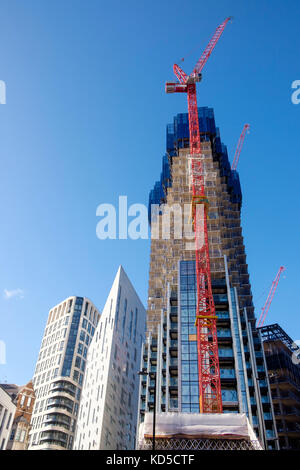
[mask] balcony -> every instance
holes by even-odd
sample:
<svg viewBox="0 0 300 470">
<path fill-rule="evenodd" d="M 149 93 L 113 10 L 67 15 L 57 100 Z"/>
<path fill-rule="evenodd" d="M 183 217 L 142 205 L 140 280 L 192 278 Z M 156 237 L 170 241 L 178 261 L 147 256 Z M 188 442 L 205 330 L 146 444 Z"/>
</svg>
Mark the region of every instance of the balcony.
<svg viewBox="0 0 300 470">
<path fill-rule="evenodd" d="M 226 287 L 226 280 L 224 279 L 212 279 L 212 285 L 213 289 L 215 287 Z"/>
<path fill-rule="evenodd" d="M 228 320 L 230 319 L 229 312 L 227 311 L 216 311 L 217 321 L 220 320 Z"/>
<path fill-rule="evenodd" d="M 169 401 L 169 408 L 172 409 L 177 409 L 178 407 L 178 399 L 172 399 L 172 397 Z"/>
<path fill-rule="evenodd" d="M 295 423 L 295 424 L 293 427 L 290 422 L 289 425 L 284 427 L 280 426 L 277 426 L 277 430 L 279 435 L 282 436 L 288 435 L 290 437 L 295 438 L 299 438 L 300 436 L 300 425 Z"/>
<path fill-rule="evenodd" d="M 266 435 L 267 439 L 272 439 L 276 438 L 276 436 L 274 430 L 270 429 L 267 429 L 266 431 Z"/>
<path fill-rule="evenodd" d="M 228 328 L 218 328 L 217 331 L 217 335 L 218 339 L 227 338 L 225 339 L 230 339 L 232 338 L 231 334 L 231 330 Z"/>
<path fill-rule="evenodd" d="M 169 382 L 169 386 L 172 387 L 178 387 L 178 378 L 176 377 L 170 377 Z"/>
<path fill-rule="evenodd" d="M 253 343 L 256 345 L 261 345 L 262 344 L 259 338 L 255 337 L 253 339 Z"/>
<path fill-rule="evenodd" d="M 72 395 L 70 396 L 75 397 L 76 390 L 76 386 L 66 381 L 60 381 L 52 384 L 51 389 L 51 393 L 60 392 L 66 393 Z"/>
<path fill-rule="evenodd" d="M 222 401 L 227 403 L 229 402 L 234 403 L 238 402 L 237 390 L 232 390 L 224 389 L 220 392 L 222 392 Z"/>
<path fill-rule="evenodd" d="M 263 358 L 263 354 L 262 351 L 255 351 L 255 354 L 256 358 Z"/>
<path fill-rule="evenodd" d="M 220 346 L 218 350 L 219 354 L 219 358 L 222 359 L 227 359 L 225 358 L 232 359 L 233 357 L 233 350 L 230 348 L 221 348 Z"/>
<path fill-rule="evenodd" d="M 252 415 L 253 426 L 258 426 L 258 417 L 254 415 Z"/>
<path fill-rule="evenodd" d="M 267 388 L 268 386 L 267 382 L 264 378 L 263 380 L 259 380 L 259 386 L 262 388 Z"/>
<path fill-rule="evenodd" d="M 53 413 L 47 415 L 44 421 L 44 425 L 47 426 L 51 425 L 56 426 L 62 426 L 66 428 L 66 429 L 70 429 L 71 419 L 69 416 L 59 413 Z"/>
<path fill-rule="evenodd" d="M 60 446 L 63 447 L 67 447 L 68 435 L 62 432 L 58 431 L 46 431 L 42 433 L 40 440 L 41 445 L 42 444 L 47 443 Z"/>
<path fill-rule="evenodd" d="M 300 383 L 295 381 L 294 380 L 291 376 L 286 375 L 282 375 L 278 377 L 270 377 L 269 380 L 270 384 L 277 384 L 277 382 L 280 386 L 282 384 L 283 387 L 287 388 L 291 385 L 290 384 L 294 386 L 295 389 L 300 389 Z M 300 400 L 300 395 L 299 397 L 299 402 Z"/>
<path fill-rule="evenodd" d="M 261 396 L 261 402 L 264 403 L 270 403 L 270 400 L 268 396 Z"/>
<path fill-rule="evenodd" d="M 214 302 L 216 304 L 228 304 L 228 298 L 226 294 L 213 294 Z"/>
<path fill-rule="evenodd" d="M 272 393 L 272 397 L 273 401 L 281 401 L 286 404 L 291 405 L 291 403 L 295 404 L 299 404 L 300 402 L 300 397 L 292 392 L 290 391 L 288 392 L 280 391 L 279 395 L 276 393 Z"/>
<path fill-rule="evenodd" d="M 169 363 L 169 367 L 176 367 L 177 369 L 178 365 L 178 358 L 170 357 Z"/>
<path fill-rule="evenodd" d="M 57 421 L 49 422 L 45 422 L 44 424 L 44 427 L 48 427 L 48 426 L 52 428 L 56 428 L 57 427 L 66 429 L 68 432 L 70 429 L 70 424 L 68 424 L 65 422 L 61 420 Z"/>
<path fill-rule="evenodd" d="M 286 409 L 285 407 L 282 411 L 282 412 L 278 409 L 274 411 L 276 417 L 281 419 L 290 420 L 296 420 L 300 422 L 300 418 L 299 420 L 300 414 L 300 409 L 291 407 L 293 408 Z"/>
<path fill-rule="evenodd" d="M 235 379 L 236 377 L 235 371 L 234 369 L 224 368 L 220 368 L 220 375 L 221 379 Z"/>
<path fill-rule="evenodd" d="M 56 397 L 58 398 L 52 398 L 48 399 L 47 408 L 48 409 L 55 408 L 59 408 L 67 410 L 70 413 L 74 412 L 73 411 L 73 403 L 71 400 L 62 397 L 60 398 Z"/>
</svg>

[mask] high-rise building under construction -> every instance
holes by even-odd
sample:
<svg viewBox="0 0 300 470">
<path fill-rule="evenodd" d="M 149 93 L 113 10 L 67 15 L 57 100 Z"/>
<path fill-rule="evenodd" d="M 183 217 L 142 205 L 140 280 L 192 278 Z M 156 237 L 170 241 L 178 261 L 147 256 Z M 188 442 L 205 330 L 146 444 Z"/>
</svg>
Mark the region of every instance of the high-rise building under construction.
<svg viewBox="0 0 300 470">
<path fill-rule="evenodd" d="M 160 179 L 155 185 L 149 196 L 149 220 L 151 227 L 151 245 L 147 321 L 147 338 L 142 351 L 140 386 L 139 423 L 143 423 L 145 413 L 154 410 L 154 403 L 156 412 L 200 413 L 196 318 L 197 282 L 195 255 L 195 238 L 190 210 L 192 201 L 191 178 L 191 159 L 189 153 L 189 130 L 188 113 L 176 115 L 173 124 L 167 125 L 167 146 Z M 245 413 L 263 448 L 278 448 L 276 431 L 265 359 L 260 333 L 257 329 L 241 226 L 241 214 L 242 196 L 238 173 L 230 167 L 226 147 L 222 144 L 219 131 L 215 124 L 213 108 L 198 108 L 201 140 L 201 157 L 205 186 L 207 223 L 212 289 L 216 313 L 218 349 L 223 413 Z"/>
</svg>

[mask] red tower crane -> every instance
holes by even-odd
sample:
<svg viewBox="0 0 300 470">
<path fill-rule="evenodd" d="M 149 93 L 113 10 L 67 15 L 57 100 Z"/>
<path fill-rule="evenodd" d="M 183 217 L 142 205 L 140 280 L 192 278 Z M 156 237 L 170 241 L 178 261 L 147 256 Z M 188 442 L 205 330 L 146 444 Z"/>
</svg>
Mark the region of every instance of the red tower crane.
<svg viewBox="0 0 300 470">
<path fill-rule="evenodd" d="M 240 136 L 236 150 L 231 168 L 232 170 L 236 170 L 238 163 L 240 155 L 244 141 L 246 133 L 246 131 L 249 131 L 250 127 L 250 125 L 249 124 L 245 124 L 243 128 L 242 132 Z"/>
<path fill-rule="evenodd" d="M 267 299 L 262 309 L 259 319 L 257 323 L 257 328 L 262 327 L 266 318 L 269 309 L 275 293 L 278 285 L 281 273 L 286 269 L 282 265 L 279 269 L 270 289 Z"/>
<path fill-rule="evenodd" d="M 176 92 L 187 93 L 188 103 L 189 131 L 189 143 L 191 163 L 192 197 L 192 205 L 193 225 L 195 233 L 195 249 L 197 284 L 197 296 L 196 317 L 198 364 L 199 388 L 199 408 L 201 413 L 222 413 L 222 400 L 219 363 L 215 308 L 212 291 L 208 240 L 207 225 L 207 215 L 208 201 L 205 195 L 204 180 L 204 171 L 201 159 L 201 145 L 198 114 L 196 91 L 196 82 L 201 81 L 201 72 L 230 19 L 229 17 L 218 27 L 209 43 L 189 77 L 176 63 L 172 68 L 179 81 L 176 83 L 166 82 L 166 93 L 172 93 Z M 195 207 L 203 204 L 203 218 L 198 216 L 199 212 Z"/>
</svg>

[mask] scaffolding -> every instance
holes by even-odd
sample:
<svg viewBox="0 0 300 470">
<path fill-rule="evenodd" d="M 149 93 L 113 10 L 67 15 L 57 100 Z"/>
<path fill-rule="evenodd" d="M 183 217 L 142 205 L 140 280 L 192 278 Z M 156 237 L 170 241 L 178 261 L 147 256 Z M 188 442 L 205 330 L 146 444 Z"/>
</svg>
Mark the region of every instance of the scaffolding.
<svg viewBox="0 0 300 470">
<path fill-rule="evenodd" d="M 171 438 L 169 439 L 166 438 L 162 439 L 155 439 L 155 450 L 190 450 L 194 451 L 207 450 L 263 450 L 258 440 L 253 441 L 228 439 L 179 439 Z M 138 449 L 140 450 L 152 450 L 152 439 L 146 438 Z"/>
</svg>

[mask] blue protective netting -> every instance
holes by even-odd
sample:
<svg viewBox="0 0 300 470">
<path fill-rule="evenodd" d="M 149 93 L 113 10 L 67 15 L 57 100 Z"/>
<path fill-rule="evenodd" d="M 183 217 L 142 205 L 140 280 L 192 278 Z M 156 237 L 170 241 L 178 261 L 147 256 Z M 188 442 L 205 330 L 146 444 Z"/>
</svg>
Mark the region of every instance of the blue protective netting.
<svg viewBox="0 0 300 470">
<path fill-rule="evenodd" d="M 160 176 L 160 180 L 155 183 L 154 187 L 150 192 L 148 209 L 149 223 L 151 223 L 151 204 L 160 204 L 166 201 L 167 188 L 172 185 L 170 166 L 170 162 L 173 156 L 177 155 L 178 149 L 189 147 L 189 132 L 188 113 L 179 113 L 174 118 L 173 123 L 167 125 L 166 142 L 166 153 L 163 157 L 162 164 L 162 171 Z M 199 127 L 201 135 L 201 141 L 211 141 L 213 152 L 213 157 L 215 161 L 219 161 L 220 165 L 220 175 L 225 177 L 227 184 L 227 188 L 230 195 L 231 202 L 241 205 L 242 201 L 242 196 L 239 178 L 237 171 L 232 171 L 230 165 L 226 146 L 221 141 L 219 130 L 215 124 L 214 112 L 212 108 L 204 107 L 198 108 L 199 123 Z"/>
</svg>

